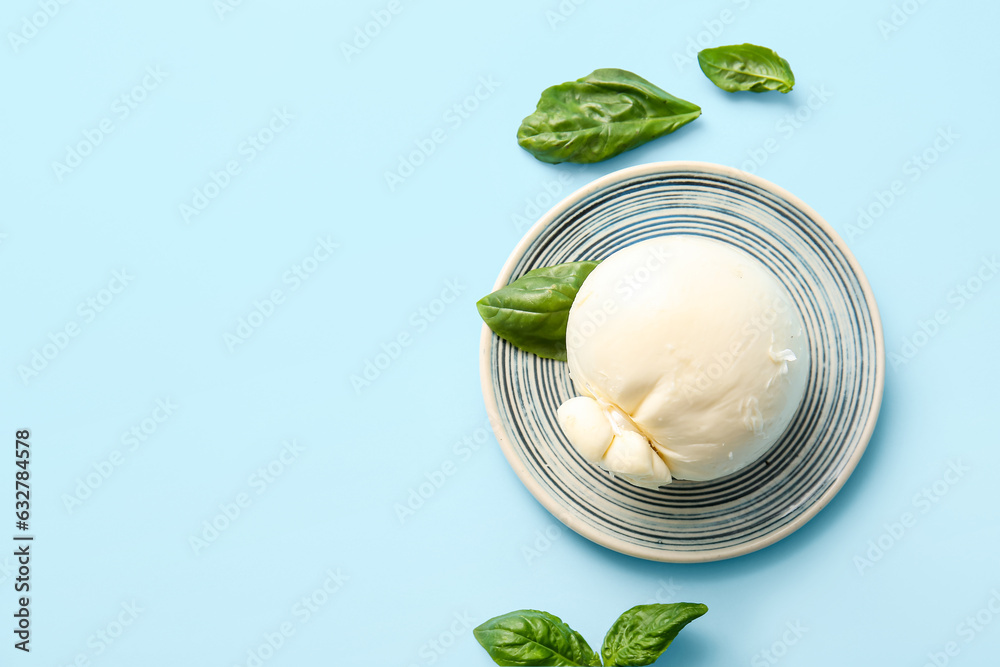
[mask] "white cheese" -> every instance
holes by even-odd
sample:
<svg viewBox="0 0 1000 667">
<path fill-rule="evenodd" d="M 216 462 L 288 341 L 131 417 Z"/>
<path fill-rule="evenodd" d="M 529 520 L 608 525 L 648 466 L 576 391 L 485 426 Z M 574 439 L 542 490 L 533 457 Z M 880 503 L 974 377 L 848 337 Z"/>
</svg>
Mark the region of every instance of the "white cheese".
<svg viewBox="0 0 1000 667">
<path fill-rule="evenodd" d="M 725 243 L 691 235 L 674 235 L 645 241 L 619 251 L 600 264 L 584 282 L 571 309 L 567 330 L 567 349 L 570 374 L 581 397 L 570 399 L 559 410 L 558 419 L 566 435 L 584 458 L 637 485 L 653 488 L 677 479 L 706 480 L 730 474 L 758 459 L 777 441 L 790 422 L 805 393 L 809 361 L 801 318 L 790 296 L 773 274 L 754 257 Z"/>
</svg>

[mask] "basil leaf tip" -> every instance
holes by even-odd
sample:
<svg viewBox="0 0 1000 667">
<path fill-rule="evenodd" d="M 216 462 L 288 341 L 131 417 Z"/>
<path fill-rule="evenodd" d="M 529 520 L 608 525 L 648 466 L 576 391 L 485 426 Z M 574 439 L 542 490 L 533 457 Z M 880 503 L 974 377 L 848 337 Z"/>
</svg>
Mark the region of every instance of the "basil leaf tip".
<svg viewBox="0 0 1000 667">
<path fill-rule="evenodd" d="M 708 609 L 705 604 L 685 603 L 653 604 L 636 606 L 623 613 L 615 622 L 609 630 L 602 645 L 601 653 L 606 666 L 639 666 L 653 664 L 669 646 L 677 635 L 687 624 L 706 613 Z"/>
<path fill-rule="evenodd" d="M 705 75 L 718 87 L 729 92 L 747 91 L 759 93 L 776 90 L 782 93 L 788 93 L 794 88 L 795 78 L 788 62 L 771 49 L 747 43 L 740 45 L 733 45 L 704 49 L 698 55 L 699 65 Z"/>
<path fill-rule="evenodd" d="M 672 132 L 701 116 L 701 107 L 673 96 L 634 73 L 619 68 L 598 69 L 581 79 L 553 86 L 543 91 L 535 111 L 522 121 L 517 134 L 518 144 L 540 161 L 551 163 L 592 163 L 605 160 Z"/>
<path fill-rule="evenodd" d="M 493 332 L 519 349 L 545 358 L 566 361 L 566 332 L 570 308 L 582 284 L 599 262 L 581 261 L 530 270 L 518 279 L 479 300 L 477 306 L 480 316 Z"/>
</svg>

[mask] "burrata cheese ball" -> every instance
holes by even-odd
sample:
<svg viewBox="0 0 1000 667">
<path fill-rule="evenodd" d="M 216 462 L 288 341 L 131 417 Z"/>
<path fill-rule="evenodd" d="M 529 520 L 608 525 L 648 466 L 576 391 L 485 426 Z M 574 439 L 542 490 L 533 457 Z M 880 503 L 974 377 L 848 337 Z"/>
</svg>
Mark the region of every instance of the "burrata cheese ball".
<svg viewBox="0 0 1000 667">
<path fill-rule="evenodd" d="M 571 377 L 579 396 L 564 402 L 557 412 L 564 433 L 584 459 L 639 487 L 658 488 L 675 479 L 705 481 L 731 474 L 760 458 L 783 434 L 804 398 L 809 370 L 808 346 L 800 313 L 779 279 L 751 254 L 722 241 L 694 235 L 670 235 L 649 240 L 622 249 L 605 260 L 586 278 L 571 308 L 567 328 L 567 358 Z"/>
</svg>

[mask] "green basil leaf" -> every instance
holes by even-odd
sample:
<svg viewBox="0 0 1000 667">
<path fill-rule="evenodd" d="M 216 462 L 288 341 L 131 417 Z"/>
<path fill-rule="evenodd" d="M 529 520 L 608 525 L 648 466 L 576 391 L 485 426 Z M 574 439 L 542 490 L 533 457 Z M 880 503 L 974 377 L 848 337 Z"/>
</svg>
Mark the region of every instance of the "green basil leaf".
<svg viewBox="0 0 1000 667">
<path fill-rule="evenodd" d="M 497 665 L 536 666 L 597 666 L 601 664 L 598 654 L 587 644 L 586 640 L 557 617 L 542 611 L 530 610 L 519 610 L 502 615 L 489 620 L 474 629 L 473 634 Z"/>
<path fill-rule="evenodd" d="M 682 629 L 690 622 L 706 613 L 708 609 L 704 604 L 682 603 L 673 604 L 653 604 L 636 606 L 622 614 L 613 625 L 605 637 L 601 652 L 606 666 L 634 666 L 649 665 L 656 661 Z"/>
<path fill-rule="evenodd" d="M 619 69 L 599 69 L 584 78 L 548 88 L 542 93 L 535 112 L 524 119 L 518 131 L 518 144 L 541 161 L 551 163 L 569 162 L 592 163 L 607 159 L 674 131 L 697 118 L 702 113 L 699 106 L 673 96 L 633 73 Z"/>
<path fill-rule="evenodd" d="M 795 82 L 795 78 L 788 62 L 771 49 L 751 44 L 743 44 L 717 47 L 703 50 L 698 54 L 699 65 L 706 76 L 718 87 L 729 92 L 745 91 L 762 92 L 776 90 L 786 94 L 791 91 Z"/>
<path fill-rule="evenodd" d="M 508 285 L 484 297 L 477 302 L 477 308 L 483 320 L 498 335 L 520 349 L 542 357 L 565 361 L 567 357 L 565 340 L 569 311 L 580 287 L 599 262 L 582 261 L 531 270 Z"/>
</svg>

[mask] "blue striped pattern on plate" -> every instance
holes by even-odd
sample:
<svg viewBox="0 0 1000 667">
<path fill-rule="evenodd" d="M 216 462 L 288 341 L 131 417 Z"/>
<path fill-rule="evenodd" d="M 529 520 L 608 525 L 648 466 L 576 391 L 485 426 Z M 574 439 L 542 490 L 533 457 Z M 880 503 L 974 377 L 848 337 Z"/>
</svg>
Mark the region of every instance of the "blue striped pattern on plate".
<svg viewBox="0 0 1000 667">
<path fill-rule="evenodd" d="M 668 162 L 637 166 L 608 175 L 575 192 L 540 219 L 514 251 L 496 282 L 495 290 L 533 268 L 586 259 L 602 259 L 625 246 L 672 233 L 711 237 L 753 253 L 779 278 L 801 311 L 810 347 L 810 370 L 806 398 L 785 434 L 762 459 L 730 476 L 706 482 L 677 482 L 655 491 L 634 487 L 585 462 L 565 438 L 556 420 L 557 407 L 575 394 L 566 364 L 521 352 L 483 327 L 481 350 L 481 378 L 487 410 L 503 452 L 525 486 L 553 515 L 579 534 L 612 549 L 638 557 L 669 562 L 700 562 L 735 557 L 772 544 L 807 522 L 840 489 L 860 459 L 877 420 L 884 379 L 884 348 L 878 311 L 866 279 L 842 240 L 815 212 L 791 194 L 762 179 L 728 167 L 698 162 Z"/>
</svg>

